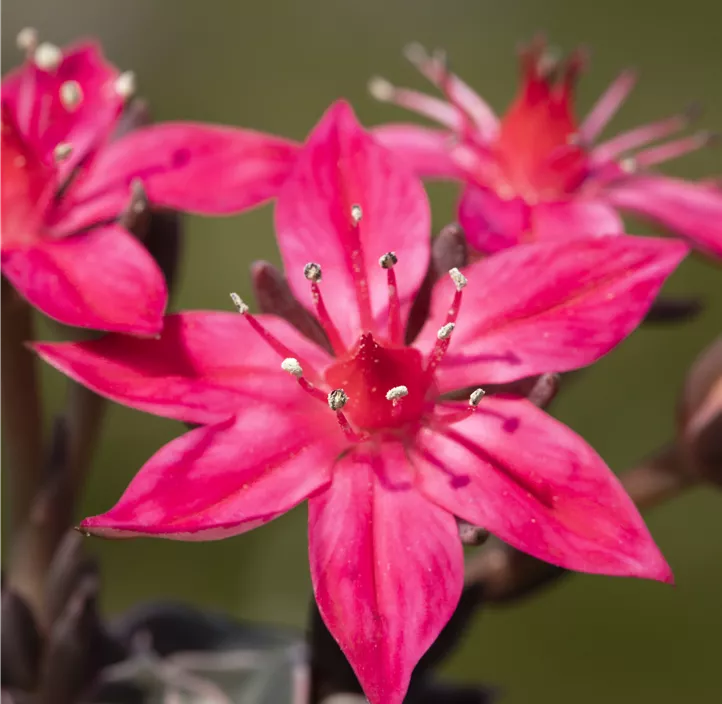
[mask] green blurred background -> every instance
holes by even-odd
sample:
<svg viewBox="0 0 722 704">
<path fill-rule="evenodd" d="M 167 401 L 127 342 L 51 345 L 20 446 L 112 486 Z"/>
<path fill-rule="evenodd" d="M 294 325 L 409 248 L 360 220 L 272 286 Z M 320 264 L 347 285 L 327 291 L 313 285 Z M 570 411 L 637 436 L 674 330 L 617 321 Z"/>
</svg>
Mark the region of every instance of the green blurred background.
<svg viewBox="0 0 722 704">
<path fill-rule="evenodd" d="M 514 47 L 541 29 L 564 51 L 582 42 L 593 48 L 591 69 L 580 85 L 579 106 L 584 111 L 617 72 L 630 64 L 642 70 L 641 84 L 612 126 L 613 132 L 672 113 L 696 99 L 705 104 L 704 124 L 713 129 L 722 126 L 722 45 L 719 32 L 722 4 L 715 0 L 584 3 L 572 0 L 341 0 L 241 2 L 229 0 L 4 0 L 2 8 L 3 72 L 19 61 L 13 38 L 24 25 L 37 26 L 42 38 L 62 44 L 85 34 L 100 37 L 110 58 L 123 69 L 134 69 L 157 120 L 190 119 L 242 125 L 302 139 L 331 101 L 344 95 L 367 125 L 406 117 L 401 111 L 374 102 L 366 93 L 367 78 L 379 73 L 400 84 L 425 86 L 401 57 L 401 47 L 411 40 L 448 49 L 453 68 L 500 110 L 511 100 L 517 80 Z M 632 580 L 576 576 L 525 604 L 481 613 L 469 638 L 448 664 L 448 675 L 471 681 L 483 680 L 501 686 L 508 704 L 708 703 L 722 701 L 722 496 L 702 488 L 648 515 L 649 526 L 676 572 L 677 588 Z M 91 542 L 101 560 L 105 584 L 105 609 L 114 613 L 139 600 L 159 597 L 185 600 L 256 620 L 304 626 L 310 591 L 306 552 L 305 508 L 247 535 L 210 545 L 157 541 Z M 708 308 L 695 322 L 678 329 L 639 331 L 568 389 L 554 409 L 558 416 L 586 437 L 615 470 L 629 467 L 673 433 L 675 400 L 686 369 L 701 349 L 719 333 L 722 316 L 722 268 L 692 257 L 673 277 L 665 290 L 705 296 Z M 278 259 L 272 231 L 272 209 L 268 207 L 235 218 L 187 220 L 187 247 L 175 308 L 230 308 L 229 290 L 248 296 L 248 263 L 257 258 Z M 84 506 L 86 513 L 106 511 L 118 497 L 133 474 L 154 451 L 183 430 L 179 424 L 119 408 L 111 409 Z M 667 171 L 690 178 L 721 173 L 719 151 L 709 150 L 671 164 Z M 432 186 L 436 227 L 453 218 L 454 187 Z M 48 417 L 62 405 L 63 378 L 48 368 L 44 373 Z"/>
</svg>

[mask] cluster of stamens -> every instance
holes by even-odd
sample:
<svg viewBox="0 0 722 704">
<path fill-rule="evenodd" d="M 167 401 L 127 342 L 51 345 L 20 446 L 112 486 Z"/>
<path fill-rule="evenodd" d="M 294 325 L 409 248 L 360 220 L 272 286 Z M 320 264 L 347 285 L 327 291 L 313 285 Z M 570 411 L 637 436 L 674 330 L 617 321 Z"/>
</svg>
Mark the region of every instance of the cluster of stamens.
<svg viewBox="0 0 722 704">
<path fill-rule="evenodd" d="M 281 356 L 281 369 L 294 377 L 301 388 L 313 397 L 326 404 L 336 415 L 339 425 L 350 441 L 359 442 L 368 438 L 370 433 L 354 431 L 343 410 L 350 400 L 347 390 L 338 387 L 326 393 L 306 377 L 304 368 L 295 354 L 265 328 L 249 311 L 248 305 L 235 293 L 230 293 L 231 298 L 237 309 L 269 346 Z M 460 307 L 463 289 L 467 284 L 467 279 L 458 269 L 454 268 L 448 272 L 455 286 L 454 297 L 445 322 L 438 331 L 436 343 L 423 370 L 424 388 L 428 388 L 432 383 L 434 372 L 443 358 L 449 345 Z M 334 352 L 340 358 L 348 351 L 326 308 L 319 285 L 323 277 L 322 265 L 310 261 L 304 268 L 304 275 L 310 284 L 313 304 L 318 318 L 329 339 Z M 394 270 L 399 259 L 394 252 L 387 252 L 379 258 L 379 266 L 388 272 L 389 313 L 388 338 L 392 345 L 398 346 L 402 345 L 400 305 Z M 384 397 L 392 406 L 391 417 L 398 419 L 403 407 L 404 400 L 411 393 L 406 385 L 398 385 L 388 389 Z M 484 395 L 483 390 L 477 389 L 470 395 L 468 407 L 464 410 L 436 418 L 437 422 L 444 424 L 452 423 L 465 418 L 476 409 Z M 353 221 L 357 226 L 363 216 L 361 206 L 353 205 L 351 212 Z M 311 379 L 317 380 L 322 377 L 313 369 Z"/>
</svg>

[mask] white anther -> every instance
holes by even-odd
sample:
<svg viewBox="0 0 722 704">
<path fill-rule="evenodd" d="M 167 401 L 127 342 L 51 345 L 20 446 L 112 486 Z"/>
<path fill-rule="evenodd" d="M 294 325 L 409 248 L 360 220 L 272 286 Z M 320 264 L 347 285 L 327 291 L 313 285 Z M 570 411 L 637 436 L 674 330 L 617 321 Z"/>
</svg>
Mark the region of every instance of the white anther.
<svg viewBox="0 0 722 704">
<path fill-rule="evenodd" d="M 363 212 L 362 207 L 358 204 L 353 204 L 351 207 L 351 216 L 353 220 L 356 225 L 361 221 L 363 216 Z"/>
<path fill-rule="evenodd" d="M 383 78 L 379 77 L 373 77 L 368 84 L 368 88 L 371 95 L 378 100 L 386 102 L 393 99 L 395 92 L 395 87 L 390 82 Z"/>
<path fill-rule="evenodd" d="M 627 174 L 634 174 L 637 169 L 637 164 L 636 160 L 632 157 L 622 159 L 619 163 L 619 166 L 622 171 Z"/>
<path fill-rule="evenodd" d="M 126 100 L 133 96 L 136 90 L 136 81 L 135 74 L 131 71 L 126 71 L 119 75 L 114 82 L 114 88 L 117 95 Z"/>
<path fill-rule="evenodd" d="M 69 80 L 61 84 L 59 93 L 61 102 L 66 109 L 72 111 L 78 107 L 82 101 L 83 97 L 82 89 L 79 83 L 74 80 Z"/>
<path fill-rule="evenodd" d="M 404 47 L 403 52 L 404 55 L 407 60 L 416 66 L 422 65 L 429 60 L 428 52 L 426 50 L 423 45 L 417 42 L 413 42 Z"/>
<path fill-rule="evenodd" d="M 406 386 L 401 385 L 391 388 L 386 394 L 386 399 L 395 402 L 404 397 L 408 395 L 409 392 Z"/>
<path fill-rule="evenodd" d="M 52 43 L 42 42 L 36 49 L 33 56 L 36 66 L 41 69 L 47 71 L 54 71 L 60 64 L 63 58 L 61 49 Z"/>
<path fill-rule="evenodd" d="M 387 252 L 379 258 L 379 264 L 382 268 L 387 269 L 393 268 L 398 261 L 397 255 L 393 252 Z"/>
<path fill-rule="evenodd" d="M 438 330 L 437 335 L 438 340 L 445 340 L 449 338 L 455 328 L 455 323 L 447 323 Z"/>
<path fill-rule="evenodd" d="M 282 361 L 281 366 L 282 369 L 297 378 L 303 377 L 303 370 L 300 364 L 297 359 L 293 358 L 287 358 Z"/>
<path fill-rule="evenodd" d="M 36 49 L 38 41 L 38 33 L 36 29 L 31 27 L 25 27 L 17 34 L 16 41 L 17 47 L 22 50 L 31 53 Z"/>
<path fill-rule="evenodd" d="M 304 275 L 306 279 L 310 281 L 317 282 L 321 281 L 322 277 L 322 271 L 321 267 L 318 263 L 310 262 L 304 266 Z"/>
<path fill-rule="evenodd" d="M 449 274 L 455 285 L 457 291 L 461 291 L 467 284 L 467 280 L 465 276 L 456 268 L 449 269 Z"/>
<path fill-rule="evenodd" d="M 482 389 L 478 388 L 470 394 L 469 401 L 469 405 L 473 407 L 478 406 L 480 402 L 485 395 L 486 392 Z"/>
<path fill-rule="evenodd" d="M 72 146 L 70 143 L 62 142 L 57 144 L 53 151 L 54 160 L 57 163 L 61 162 L 67 159 L 72 153 Z"/>
<path fill-rule="evenodd" d="M 230 297 L 233 303 L 237 309 L 240 314 L 245 314 L 249 311 L 249 307 L 244 302 L 237 293 L 230 293 Z"/>
<path fill-rule="evenodd" d="M 336 389 L 328 394 L 328 404 L 332 411 L 339 411 L 346 405 L 349 399 L 347 395 L 343 389 Z"/>
</svg>

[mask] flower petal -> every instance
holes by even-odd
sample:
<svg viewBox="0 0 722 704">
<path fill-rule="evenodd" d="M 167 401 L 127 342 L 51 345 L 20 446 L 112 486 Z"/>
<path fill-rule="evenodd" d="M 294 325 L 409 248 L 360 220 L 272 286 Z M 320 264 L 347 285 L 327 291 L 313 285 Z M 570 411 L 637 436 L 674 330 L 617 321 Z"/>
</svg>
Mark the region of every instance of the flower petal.
<svg viewBox="0 0 722 704">
<path fill-rule="evenodd" d="M 160 330 L 167 297 L 165 281 L 158 266 L 138 240 L 118 226 L 111 225 L 66 238 L 50 240 L 46 238 L 28 247 L 2 251 L 2 272 L 29 302 L 50 317 L 71 326 L 151 336 Z"/>
<path fill-rule="evenodd" d="M 568 201 L 541 203 L 531 209 L 532 224 L 531 229 L 534 241 L 568 240 L 578 238 L 623 234 L 624 230 L 623 222 L 615 210 L 604 202 L 585 199 L 574 199 Z"/>
<path fill-rule="evenodd" d="M 486 397 L 475 414 L 463 422 L 439 432 L 421 431 L 419 450 L 413 461 L 419 473 L 421 490 L 441 506 L 475 525 L 482 526 L 516 548 L 555 565 L 578 571 L 648 578 L 671 583 L 672 573 L 631 500 L 615 476 L 589 445 L 572 431 L 527 401 Z"/>
<path fill-rule="evenodd" d="M 693 183 L 661 176 L 645 175 L 630 179 L 622 184 L 609 190 L 606 195 L 615 206 L 635 212 L 652 219 L 671 231 L 686 237 L 696 246 L 713 256 L 722 257 L 722 191 L 707 184 Z"/>
<path fill-rule="evenodd" d="M 2 84 L 3 102 L 21 135 L 40 160 L 49 165 L 54 164 L 53 151 L 60 142 L 72 144 L 71 156 L 61 164 L 61 169 L 66 175 L 95 146 L 108 136 L 123 107 L 124 98 L 115 90 L 114 83 L 119 74 L 118 70 L 106 61 L 99 46 L 91 41 L 64 48 L 61 62 L 56 70 L 43 70 L 30 60 L 4 78 Z M 63 103 L 64 84 L 71 84 L 77 92 L 78 102 Z"/>
<path fill-rule="evenodd" d="M 422 496 L 411 483 L 403 447 L 395 443 L 383 446 L 379 455 L 367 455 L 361 448 L 339 459 L 335 467 L 332 486 L 309 501 L 309 546 L 311 571 L 315 594 L 322 617 L 352 666 L 371 704 L 400 704 L 405 695 L 413 668 L 438 635 L 453 613 L 461 594 L 463 579 L 463 555 L 456 522 L 451 515 Z"/>
<path fill-rule="evenodd" d="M 492 253 L 512 247 L 529 240 L 530 216 L 529 206 L 520 198 L 505 200 L 499 197 L 494 191 L 469 184 L 464 190 L 458 208 L 458 219 L 470 245 L 475 249 L 485 253 Z"/>
<path fill-rule="evenodd" d="M 374 139 L 397 155 L 421 178 L 462 179 L 467 172 L 453 159 L 451 142 L 452 136 L 449 132 L 410 124 L 388 124 L 373 128 L 371 132 Z"/>
<path fill-rule="evenodd" d="M 273 403 L 280 409 L 321 407 L 331 423 L 335 419 L 328 410 L 308 395 L 280 366 L 281 359 L 240 315 L 230 313 L 186 312 L 166 317 L 160 337 L 151 341 L 119 335 L 109 335 L 93 341 L 59 344 L 37 343 L 33 347 L 48 363 L 101 395 L 139 410 L 192 423 L 215 423 L 224 419 L 246 405 L 258 402 Z M 288 324 L 274 316 L 256 316 L 271 333 L 291 347 L 309 377 L 313 379 L 313 368 L 322 369 L 330 359 L 325 351 L 310 342 Z"/>
<path fill-rule="evenodd" d="M 303 274 L 304 265 L 312 260 L 322 266 L 326 306 L 344 341 L 349 344 L 355 341 L 361 329 L 374 329 L 374 318 L 383 323 L 388 311 L 387 274 L 378 264 L 379 256 L 393 250 L 399 258 L 398 292 L 404 321 L 414 295 L 425 275 L 430 255 L 430 215 L 428 202 L 420 181 L 390 152 L 375 142 L 361 127 L 347 103 L 339 102 L 330 108 L 310 136 L 299 157 L 296 168 L 281 192 L 276 208 L 276 223 L 279 245 L 290 285 L 301 302 L 310 300 L 309 285 Z M 362 206 L 362 221 L 355 227 L 351 214 L 353 204 Z"/>
<path fill-rule="evenodd" d="M 80 526 L 82 530 L 104 537 L 132 537 L 151 536 L 182 540 L 215 540 L 245 532 L 275 518 L 289 510 L 330 481 L 333 458 L 340 449 L 342 435 L 339 431 L 326 437 L 304 414 L 257 402 L 242 409 L 238 416 L 210 426 L 196 429 L 171 442 L 154 455 L 137 474 L 118 503 L 105 514 L 85 519 Z"/>
<path fill-rule="evenodd" d="M 450 347 L 439 368 L 437 378 L 442 392 L 482 383 L 503 383 L 546 372 L 561 372 L 587 365 L 604 355 L 631 333 L 641 321 L 665 280 L 688 252 L 683 242 L 663 239 L 620 236 L 518 246 L 474 264 L 465 270 L 468 281 Z M 435 285 L 430 318 L 415 344 L 428 351 L 432 348 L 453 296 L 453 283 L 446 278 Z"/>
<path fill-rule="evenodd" d="M 249 130 L 179 122 L 154 125 L 136 130 L 110 144 L 98 155 L 85 179 L 72 190 L 68 210 L 94 200 L 99 201 L 94 218 L 113 217 L 128 205 L 130 184 L 135 179 L 142 181 L 150 201 L 157 206 L 206 214 L 230 214 L 254 207 L 275 196 L 293 166 L 298 147 L 291 141 Z"/>
</svg>

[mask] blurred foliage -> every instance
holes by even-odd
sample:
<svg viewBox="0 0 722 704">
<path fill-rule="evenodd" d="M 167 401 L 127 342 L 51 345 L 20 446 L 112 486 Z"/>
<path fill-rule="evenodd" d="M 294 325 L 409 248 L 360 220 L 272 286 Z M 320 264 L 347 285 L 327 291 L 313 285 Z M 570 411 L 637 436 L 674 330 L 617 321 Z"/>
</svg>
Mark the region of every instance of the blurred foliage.
<svg viewBox="0 0 722 704">
<path fill-rule="evenodd" d="M 448 49 L 452 67 L 500 110 L 512 99 L 517 77 L 514 47 L 541 29 L 564 51 L 582 43 L 594 48 L 591 69 L 580 85 L 579 104 L 584 111 L 619 70 L 632 64 L 642 70 L 640 85 L 610 128 L 615 131 L 676 112 L 695 99 L 705 106 L 703 124 L 713 130 L 722 126 L 722 47 L 719 39 L 722 5 L 714 0 L 582 3 L 571 0 L 338 0 L 245 2 L 182 0 L 4 0 L 2 8 L 3 72 L 18 61 L 13 37 L 25 25 L 37 26 L 43 38 L 59 43 L 90 35 L 100 37 L 110 58 L 123 69 L 133 68 L 158 120 L 189 119 L 242 125 L 302 139 L 333 99 L 347 97 L 367 124 L 408 117 L 391 106 L 376 104 L 366 93 L 367 78 L 379 73 L 400 84 L 424 85 L 400 56 L 402 46 L 412 40 Z M 722 578 L 722 496 L 702 488 L 648 516 L 649 526 L 675 570 L 678 587 L 601 577 L 577 576 L 524 605 L 479 615 L 470 638 L 448 667 L 450 675 L 472 681 L 481 679 L 500 685 L 507 703 L 622 704 L 718 701 Z M 248 535 L 210 545 L 149 541 L 93 542 L 104 569 L 106 610 L 114 612 L 144 598 L 174 598 L 227 610 L 239 616 L 302 626 L 310 593 L 306 553 L 305 509 L 301 509 Z M 681 328 L 641 330 L 569 387 L 555 407 L 556 414 L 587 438 L 614 469 L 628 467 L 672 434 L 675 398 L 689 363 L 719 331 L 722 314 L 722 268 L 692 256 L 671 280 L 666 291 L 702 295 L 708 306 L 696 321 Z M 231 219 L 191 219 L 177 308 L 230 308 L 228 291 L 249 295 L 248 263 L 257 258 L 278 259 L 272 232 L 272 207 Z M 116 407 L 111 412 L 84 505 L 89 514 L 111 507 L 133 474 L 156 449 L 183 430 L 179 424 Z M 711 149 L 671 164 L 668 172 L 694 178 L 720 173 L 720 152 Z M 454 187 L 431 186 L 436 228 L 453 218 Z M 49 414 L 60 407 L 64 382 L 60 375 L 46 368 L 44 378 Z M 649 232 L 636 222 L 629 231 Z"/>
</svg>

